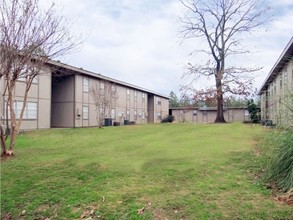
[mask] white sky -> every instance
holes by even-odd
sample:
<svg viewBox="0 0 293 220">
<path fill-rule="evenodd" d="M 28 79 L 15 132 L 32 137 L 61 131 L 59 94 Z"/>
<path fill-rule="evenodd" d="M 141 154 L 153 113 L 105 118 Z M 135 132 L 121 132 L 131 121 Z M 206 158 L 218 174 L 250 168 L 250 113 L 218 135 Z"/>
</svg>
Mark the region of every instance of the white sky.
<svg viewBox="0 0 293 220">
<path fill-rule="evenodd" d="M 195 40 L 184 41 L 182 45 L 178 35 L 180 28 L 179 17 L 184 15 L 184 9 L 178 0 L 55 0 L 58 6 L 62 6 L 62 14 L 73 23 L 72 33 L 78 35 L 83 34 L 86 38 L 80 51 L 65 57 L 59 58 L 62 62 L 91 71 L 167 95 L 172 91 L 179 95 L 180 85 L 184 83 L 181 79 L 183 71 L 183 66 L 189 62 L 193 63 L 200 60 L 199 55 L 188 56 L 195 49 L 197 44 Z M 272 8 L 274 19 L 269 25 L 254 33 L 253 37 L 247 40 L 246 46 L 256 53 L 237 61 L 243 66 L 263 66 L 262 70 L 256 74 L 255 87 L 259 88 L 287 44 L 293 35 L 293 0 L 265 0 Z M 48 4 L 46 0 L 41 0 L 43 4 Z"/>
</svg>

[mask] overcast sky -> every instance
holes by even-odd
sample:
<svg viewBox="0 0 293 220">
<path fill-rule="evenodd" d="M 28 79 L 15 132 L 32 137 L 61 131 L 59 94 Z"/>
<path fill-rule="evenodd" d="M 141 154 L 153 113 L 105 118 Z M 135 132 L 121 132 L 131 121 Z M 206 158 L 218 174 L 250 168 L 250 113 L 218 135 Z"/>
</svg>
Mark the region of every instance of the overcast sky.
<svg viewBox="0 0 293 220">
<path fill-rule="evenodd" d="M 185 83 L 181 80 L 184 65 L 189 62 L 193 63 L 201 58 L 196 55 L 188 55 L 196 48 L 197 42 L 192 40 L 182 42 L 178 35 L 180 24 L 178 20 L 184 13 L 184 9 L 178 0 L 55 0 L 58 6 L 62 6 L 62 12 L 64 16 L 74 23 L 72 30 L 73 34 L 83 34 L 86 38 L 80 51 L 65 57 L 59 58 L 62 62 L 110 77 L 167 95 L 172 91 L 179 94 L 180 85 Z M 248 41 L 248 46 L 255 53 L 241 60 L 241 65 L 254 65 L 263 66 L 262 70 L 256 74 L 255 87 L 259 88 L 263 82 L 270 70 L 293 35 L 293 0 L 267 0 L 268 5 L 272 6 L 273 22 L 254 33 Z"/>
</svg>

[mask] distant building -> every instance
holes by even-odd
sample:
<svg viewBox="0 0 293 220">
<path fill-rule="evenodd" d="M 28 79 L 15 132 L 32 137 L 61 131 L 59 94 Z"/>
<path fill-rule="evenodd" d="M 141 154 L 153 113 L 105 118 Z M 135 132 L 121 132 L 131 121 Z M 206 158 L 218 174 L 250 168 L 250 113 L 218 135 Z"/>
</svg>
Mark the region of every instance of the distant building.
<svg viewBox="0 0 293 220">
<path fill-rule="evenodd" d="M 93 86 L 99 89 L 99 93 L 114 92 L 117 94 L 115 101 L 111 100 L 113 102 L 107 114 L 102 115 L 103 118 L 111 119 L 111 124 L 117 122 L 123 124 L 132 122 L 137 124 L 156 123 L 160 123 L 162 118 L 168 114 L 168 108 L 169 100 L 168 96 L 163 95 L 137 86 L 88 71 L 72 66 L 55 61 L 49 61 L 44 68 L 43 73 L 35 79 L 30 89 L 21 129 L 43 129 L 55 127 L 69 128 L 80 127 L 98 126 L 98 122 L 97 117 L 101 117 L 102 112 L 100 108 L 95 106 L 93 97 L 90 92 Z M 18 80 L 15 91 L 15 106 L 16 116 L 20 114 L 20 111 L 23 101 L 24 81 Z M 5 86 L 5 82 L 2 76 L 0 83 L 0 116 L 2 116 L 2 122 L 5 126 L 5 121 L 4 110 L 5 106 L 3 96 Z M 111 90 L 106 90 L 106 83 L 111 86 Z"/>
<path fill-rule="evenodd" d="M 217 108 L 215 107 L 200 107 L 202 108 L 196 107 L 171 107 L 169 111 L 170 114 L 174 116 L 174 122 L 178 122 L 199 123 L 214 123 L 217 113 Z M 227 107 L 225 108 L 224 109 L 224 116 L 226 121 L 229 122 L 239 122 L 250 121 L 249 113 L 247 109 L 248 108 L 240 107 Z"/>
<path fill-rule="evenodd" d="M 287 106 L 291 104 L 293 107 L 292 95 L 290 99 L 289 94 L 293 95 L 293 36 L 290 41 L 271 70 L 260 89 L 259 93 L 261 100 L 261 118 L 264 123 L 270 124 L 283 125 L 281 126 L 293 125 L 292 109 L 290 112 Z"/>
</svg>

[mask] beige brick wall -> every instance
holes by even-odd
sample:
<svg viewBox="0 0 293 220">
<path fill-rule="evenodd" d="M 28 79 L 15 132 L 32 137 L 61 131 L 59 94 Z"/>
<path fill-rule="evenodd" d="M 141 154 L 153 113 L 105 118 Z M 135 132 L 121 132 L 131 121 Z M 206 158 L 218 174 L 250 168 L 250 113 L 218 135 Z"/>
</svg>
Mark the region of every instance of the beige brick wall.
<svg viewBox="0 0 293 220">
<path fill-rule="evenodd" d="M 181 108 L 183 109 L 172 109 L 172 114 L 175 118 L 175 122 L 199 123 L 212 123 L 215 121 L 216 115 L 217 114 L 216 110 L 206 110 L 200 109 L 202 110 L 196 109 L 187 109 Z M 226 121 L 229 122 L 243 122 L 245 119 L 245 109 L 237 108 L 233 108 L 229 109 L 224 110 L 224 116 Z"/>
<path fill-rule="evenodd" d="M 99 109 L 96 109 L 91 93 L 83 91 L 83 79 L 89 79 L 89 89 L 96 84 L 100 84 L 103 80 L 91 75 L 70 73 L 63 75 L 56 76 L 56 75 L 51 76 L 51 72 L 49 68 L 45 68 L 43 72 L 38 78 L 38 82 L 32 85 L 28 97 L 28 101 L 37 103 L 37 119 L 31 120 L 24 120 L 20 129 L 37 129 L 55 127 L 77 127 L 98 126 Z M 118 98 L 112 107 L 116 111 L 113 120 L 122 124 L 124 120 L 135 121 L 136 124 L 159 123 L 164 116 L 168 115 L 168 98 L 158 96 L 145 91 L 122 84 L 116 83 L 116 93 Z M 23 100 L 24 82 L 17 82 L 15 93 L 15 100 L 19 101 Z M 88 119 L 83 119 L 83 108 L 88 106 Z M 2 98 L 0 99 L 0 114 L 3 114 L 4 106 Z M 0 89 L 1 95 L 3 94 L 4 80 L 0 80 Z M 104 117 L 112 117 L 111 108 Z M 155 103 L 158 97 L 161 104 Z M 126 115 L 128 111 L 130 114 Z"/>
<path fill-rule="evenodd" d="M 260 97 L 261 99 L 261 114 L 262 120 L 272 120 L 273 124 L 282 125 L 286 125 L 290 124 L 290 120 L 288 120 L 289 114 L 286 104 L 289 100 L 287 100 L 289 95 L 293 90 L 293 60 L 287 62 L 271 83 L 268 86 L 266 91 L 262 92 Z"/>
<path fill-rule="evenodd" d="M 45 68 L 37 78 L 36 77 L 36 81 L 32 84 L 28 94 L 27 102 L 37 103 L 37 119 L 28 119 L 24 118 L 21 125 L 20 129 L 22 130 L 33 129 L 37 129 L 50 128 L 51 124 L 51 74 L 49 68 Z M 15 96 L 15 101 L 23 102 L 23 95 L 25 91 L 25 82 L 21 81 L 17 81 L 16 88 L 14 92 Z M 2 77 L 0 84 L 1 99 L 0 104 L 0 114 L 3 118 L 4 110 L 4 104 L 2 96 L 4 91 L 5 83 Z"/>
</svg>

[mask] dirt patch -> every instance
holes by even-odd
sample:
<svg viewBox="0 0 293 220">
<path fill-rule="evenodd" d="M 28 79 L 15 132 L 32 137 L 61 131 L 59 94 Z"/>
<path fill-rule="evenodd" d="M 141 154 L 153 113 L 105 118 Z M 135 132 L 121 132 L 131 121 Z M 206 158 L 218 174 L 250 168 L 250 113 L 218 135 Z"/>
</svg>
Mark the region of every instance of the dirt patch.
<svg viewBox="0 0 293 220">
<path fill-rule="evenodd" d="M 39 208 L 35 209 L 39 212 L 43 212 L 49 209 L 50 207 L 50 205 L 48 204 L 43 204 L 37 207 Z"/>
<path fill-rule="evenodd" d="M 13 154 L 1 154 L 1 162 L 8 161 L 6 160 L 11 159 L 15 158 L 15 155 Z"/>
<path fill-rule="evenodd" d="M 282 195 L 277 196 L 273 199 L 275 199 L 275 201 L 280 202 L 280 203 L 289 205 L 293 207 L 293 188 L 291 188 L 288 192 Z"/>
<path fill-rule="evenodd" d="M 184 215 L 181 209 L 180 208 L 170 207 L 164 207 L 162 208 L 154 207 L 151 202 L 147 202 L 147 204 L 142 208 L 137 210 L 138 215 L 143 215 L 145 211 L 153 214 L 153 219 L 160 220 L 164 220 L 173 219 L 175 215 L 176 217 L 176 219 L 180 219 L 181 220 L 185 219 Z"/>
<path fill-rule="evenodd" d="M 81 213 L 80 218 L 81 219 L 105 219 L 100 215 L 98 213 L 98 207 L 95 205 L 86 205 L 88 206 L 83 206 L 73 207 L 73 210 L 72 208 L 73 213 L 79 213 L 79 212 Z"/>
</svg>

